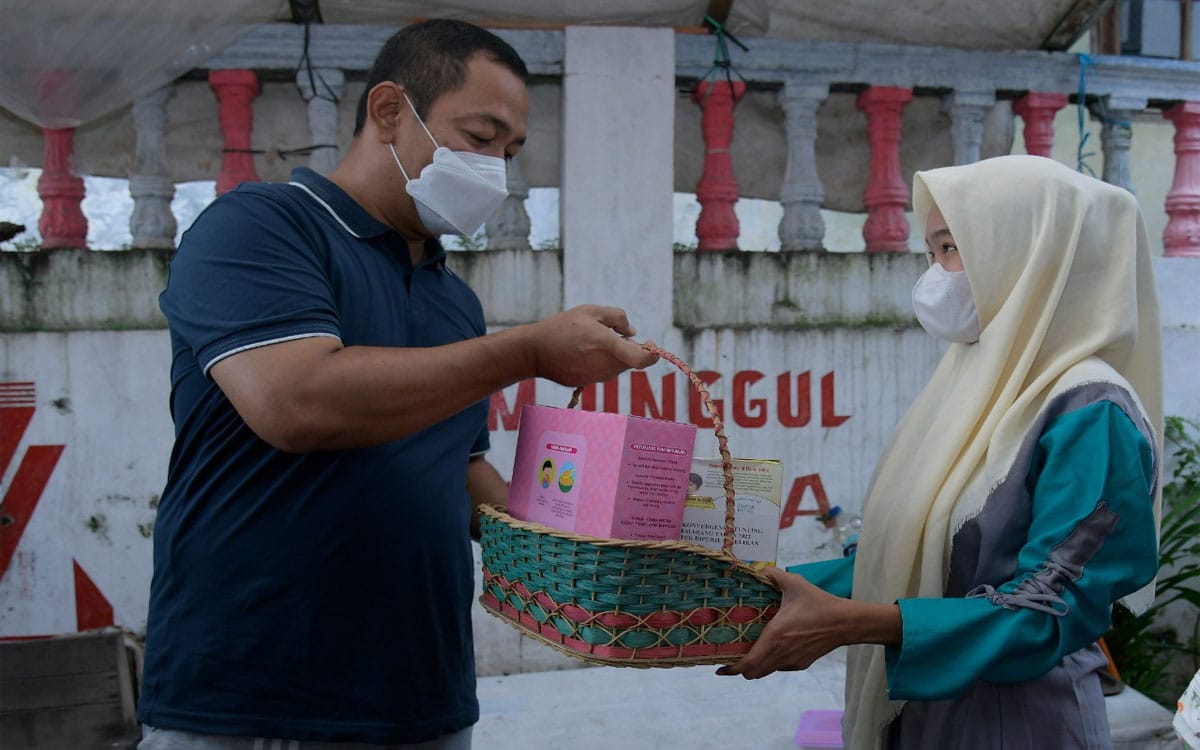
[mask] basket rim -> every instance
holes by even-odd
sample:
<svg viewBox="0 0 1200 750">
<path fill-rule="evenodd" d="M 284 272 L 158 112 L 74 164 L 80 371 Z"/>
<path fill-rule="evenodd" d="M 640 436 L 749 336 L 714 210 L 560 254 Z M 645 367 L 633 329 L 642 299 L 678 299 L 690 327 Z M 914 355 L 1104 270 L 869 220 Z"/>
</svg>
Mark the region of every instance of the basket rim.
<svg viewBox="0 0 1200 750">
<path fill-rule="evenodd" d="M 490 504 L 480 504 L 477 509 L 480 514 L 489 516 L 511 527 L 539 534 L 606 547 L 622 547 L 686 552 L 703 556 L 726 563 L 776 590 L 780 590 L 778 585 L 764 573 L 723 551 L 712 550 L 693 543 L 680 540 L 629 540 L 599 537 L 584 535 L 533 522 L 517 519 L 502 509 Z"/>
</svg>

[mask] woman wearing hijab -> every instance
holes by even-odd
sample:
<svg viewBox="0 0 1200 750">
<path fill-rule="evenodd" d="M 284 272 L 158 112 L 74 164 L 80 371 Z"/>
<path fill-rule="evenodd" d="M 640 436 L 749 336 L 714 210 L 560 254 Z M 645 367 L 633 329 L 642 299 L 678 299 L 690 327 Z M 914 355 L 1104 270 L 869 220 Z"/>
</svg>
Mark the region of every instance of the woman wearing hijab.
<svg viewBox="0 0 1200 750">
<path fill-rule="evenodd" d="M 757 678 L 776 670 L 805 668 L 835 647 L 849 645 L 843 737 L 847 748 L 1106 748 L 1112 745 L 1097 671 L 1107 663 L 1095 641 L 1109 628 L 1112 604 L 1119 600 L 1136 613 L 1148 607 L 1155 593 L 1162 423 L 1161 330 L 1147 234 L 1133 195 L 1041 157 L 1009 156 L 914 175 L 914 210 L 926 223 L 931 265 L 913 290 L 919 322 L 932 334 L 953 343 L 891 438 L 868 490 L 857 557 L 770 571 L 784 593 L 781 609 L 747 657 L 719 672 Z"/>
</svg>

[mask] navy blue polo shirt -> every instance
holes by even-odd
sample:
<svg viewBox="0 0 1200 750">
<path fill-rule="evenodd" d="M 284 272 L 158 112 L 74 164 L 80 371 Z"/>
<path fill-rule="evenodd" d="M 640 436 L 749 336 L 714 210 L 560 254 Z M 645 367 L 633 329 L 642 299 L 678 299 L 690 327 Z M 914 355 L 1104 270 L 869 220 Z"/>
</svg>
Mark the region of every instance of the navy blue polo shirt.
<svg viewBox="0 0 1200 750">
<path fill-rule="evenodd" d="M 364 449 L 293 454 L 275 450 L 252 432 L 207 373 L 214 363 L 241 350 L 304 337 L 328 336 L 348 346 L 433 347 L 485 334 L 481 304 L 468 286 L 447 268 L 440 244 L 416 267 L 401 236 L 368 214 L 337 186 L 308 169 L 297 169 L 290 184 L 245 183 L 209 206 L 184 235 L 159 304 L 168 319 L 173 351 L 170 406 L 177 433 L 154 532 L 154 562 L 139 720 L 152 726 L 229 735 L 384 743 L 416 743 L 462 729 L 478 720 L 470 614 L 473 585 L 466 472 L 469 455 L 488 449 L 485 401 L 411 437 Z"/>
</svg>

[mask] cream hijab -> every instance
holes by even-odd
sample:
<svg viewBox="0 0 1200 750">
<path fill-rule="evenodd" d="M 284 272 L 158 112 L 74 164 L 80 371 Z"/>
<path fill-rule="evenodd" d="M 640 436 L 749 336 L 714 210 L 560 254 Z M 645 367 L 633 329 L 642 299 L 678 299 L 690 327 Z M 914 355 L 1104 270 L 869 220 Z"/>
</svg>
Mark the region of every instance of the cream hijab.
<svg viewBox="0 0 1200 750">
<path fill-rule="evenodd" d="M 933 205 L 939 207 L 956 242 L 976 302 L 982 333 L 976 344 L 952 344 L 926 386 L 898 426 L 878 466 L 867 495 L 863 528 L 855 566 L 853 599 L 878 602 L 915 597 L 942 597 L 954 532 L 983 508 L 989 494 L 1012 470 L 1017 452 L 1050 396 L 1081 382 L 1113 382 L 1130 392 L 1155 436 L 1156 455 L 1161 455 L 1162 415 L 1162 366 L 1159 310 L 1146 230 L 1134 197 L 1124 190 L 1077 173 L 1049 158 L 1016 155 L 919 173 L 914 176 L 914 210 L 923 223 Z M 846 692 L 847 748 L 879 748 L 886 723 L 897 714 L 904 703 L 887 700 L 884 649 L 875 645 L 850 648 Z M 1153 583 L 1124 600 L 1134 610 L 1144 609 L 1153 600 Z M 1159 514 L 1160 492 L 1155 491 L 1155 514 Z"/>
</svg>

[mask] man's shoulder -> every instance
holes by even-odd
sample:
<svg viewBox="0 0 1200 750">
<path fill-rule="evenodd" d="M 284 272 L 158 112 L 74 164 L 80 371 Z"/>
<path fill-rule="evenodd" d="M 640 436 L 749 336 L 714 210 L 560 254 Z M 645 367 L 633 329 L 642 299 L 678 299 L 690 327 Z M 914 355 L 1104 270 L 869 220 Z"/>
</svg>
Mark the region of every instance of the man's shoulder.
<svg viewBox="0 0 1200 750">
<path fill-rule="evenodd" d="M 243 183 L 235 189 L 218 197 L 203 210 L 184 234 L 180 247 L 181 252 L 197 246 L 216 246 L 231 249 L 233 245 L 251 247 L 281 243 L 291 245 L 310 233 L 305 228 L 313 225 L 308 219 L 313 211 L 296 194 L 298 189 L 283 183 Z"/>
<path fill-rule="evenodd" d="M 263 214 L 284 213 L 295 215 L 309 213 L 308 207 L 304 202 L 297 200 L 298 188 L 286 183 L 262 182 L 244 182 L 232 190 L 216 198 L 201 214 L 201 218 L 208 214 L 239 215 L 254 216 Z"/>
</svg>

